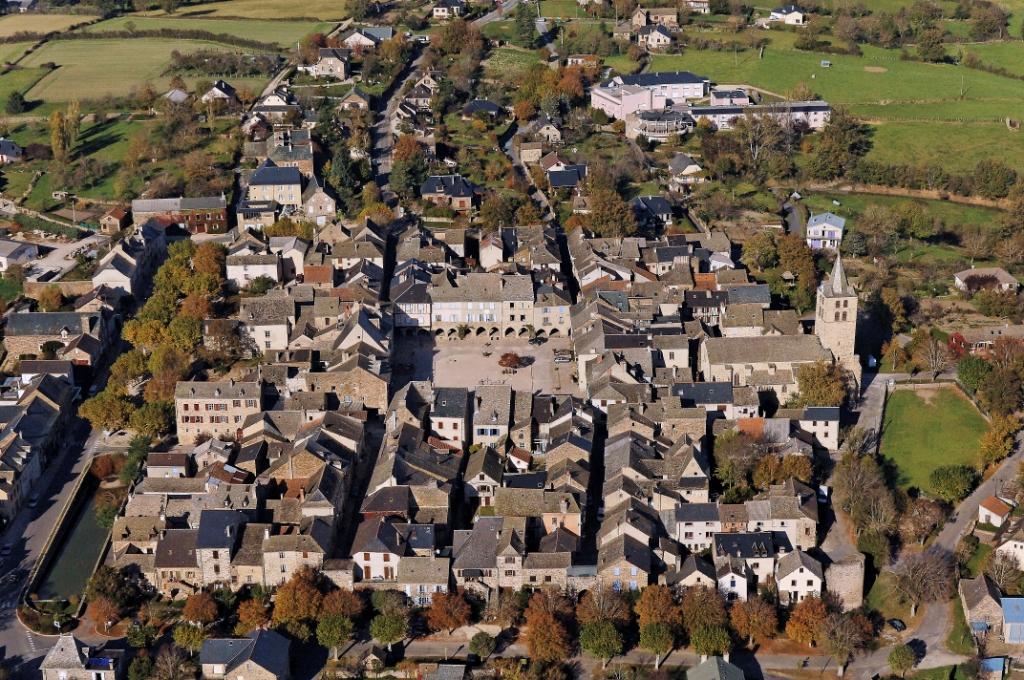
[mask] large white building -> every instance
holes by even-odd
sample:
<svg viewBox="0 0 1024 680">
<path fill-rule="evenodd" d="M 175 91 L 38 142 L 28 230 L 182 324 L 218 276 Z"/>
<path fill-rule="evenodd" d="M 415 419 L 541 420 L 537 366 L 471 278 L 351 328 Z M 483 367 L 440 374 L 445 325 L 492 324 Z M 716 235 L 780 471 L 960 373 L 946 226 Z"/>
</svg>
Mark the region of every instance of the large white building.
<svg viewBox="0 0 1024 680">
<path fill-rule="evenodd" d="M 624 119 L 628 115 L 639 111 L 664 109 L 671 106 L 707 96 L 710 84 L 709 79 L 686 71 L 672 72 L 644 73 L 631 75 L 617 76 L 594 87 L 591 92 L 591 106 L 602 111 L 611 118 Z"/>
</svg>

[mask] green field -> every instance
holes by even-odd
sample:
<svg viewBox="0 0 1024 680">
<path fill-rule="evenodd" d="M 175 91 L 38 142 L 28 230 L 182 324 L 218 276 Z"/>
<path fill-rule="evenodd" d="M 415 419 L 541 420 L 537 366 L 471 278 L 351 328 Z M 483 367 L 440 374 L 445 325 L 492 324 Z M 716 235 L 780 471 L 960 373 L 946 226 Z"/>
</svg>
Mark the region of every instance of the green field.
<svg viewBox="0 0 1024 680">
<path fill-rule="evenodd" d="M 16 90 L 23 93 L 31 88 L 49 72 L 45 69 L 39 68 L 17 68 L 0 75 L 0 101 L 6 101 L 10 94 Z"/>
<path fill-rule="evenodd" d="M 754 49 L 737 55 L 728 52 L 693 51 L 680 55 L 654 55 L 651 60 L 651 71 L 687 70 L 706 75 L 716 82 L 746 83 L 780 95 L 802 82 L 834 106 L 841 106 L 877 126 L 869 159 L 892 164 L 933 163 L 958 172 L 972 168 L 980 159 L 997 156 L 1014 167 L 1024 170 L 1024 133 L 1009 131 L 1003 122 L 1004 117 L 1021 118 L 1020 102 L 1024 99 L 1024 81 L 947 64 L 932 64 L 900 60 L 897 52 L 863 45 L 864 57 L 803 52 L 788 48 L 792 37 L 780 33 L 765 50 L 763 60 Z M 981 46 L 1014 54 L 1010 64 L 1024 65 L 1024 44 L 997 44 Z M 824 58 L 832 63 L 831 69 L 819 65 Z"/>
<path fill-rule="evenodd" d="M 620 73 L 627 74 L 634 72 L 638 66 L 638 62 L 634 61 L 626 54 L 620 54 L 603 58 L 603 64 Z"/>
<path fill-rule="evenodd" d="M 326 22 L 253 20 L 246 20 L 129 16 L 123 16 L 92 25 L 82 30 L 91 31 L 118 31 L 127 30 L 127 25 L 133 24 L 136 30 L 159 30 L 163 29 L 208 31 L 217 34 L 223 33 L 242 38 L 290 48 L 305 35 L 316 32 L 329 32 L 333 26 Z"/>
<path fill-rule="evenodd" d="M 981 58 L 983 62 L 1000 66 L 1015 74 L 1024 75 L 1024 45 L 1018 40 L 965 45 L 963 49 L 965 53 L 972 53 Z M 949 53 L 955 54 L 956 46 L 950 46 Z"/>
<path fill-rule="evenodd" d="M 96 17 L 85 15 L 39 14 L 10 14 L 0 17 L 0 38 L 9 37 L 21 32 L 36 33 L 47 33 L 57 31 L 63 31 L 75 25 L 90 21 Z"/>
<path fill-rule="evenodd" d="M 10 43 L 0 44 L 0 62 L 12 62 L 22 56 L 25 52 L 34 43 L 26 42 Z"/>
<path fill-rule="evenodd" d="M 930 489 L 929 476 L 935 468 L 950 465 L 974 465 L 978 443 L 987 426 L 984 419 L 969 401 L 958 392 L 948 387 L 937 387 L 926 399 L 914 391 L 900 390 L 893 393 L 886 402 L 881 448 L 881 454 L 897 471 L 896 483 L 903 488 L 915 487 L 926 491 Z"/>
<path fill-rule="evenodd" d="M 501 47 L 493 51 L 483 64 L 485 73 L 489 77 L 507 81 L 515 78 L 540 61 L 535 52 L 523 49 L 518 49 L 510 47 Z"/>
<path fill-rule="evenodd" d="M 48 43 L 24 60 L 23 66 L 36 66 L 49 62 L 57 63 L 59 67 L 40 81 L 26 94 L 26 98 L 54 102 L 67 101 L 73 99 L 91 99 L 107 95 L 128 95 L 134 88 L 150 82 L 159 90 L 164 91 L 171 77 L 163 73 L 169 64 L 171 51 L 190 51 L 222 47 L 212 42 L 145 38 L 134 40 L 106 40 L 60 41 Z M 258 90 L 263 81 L 253 79 L 229 79 L 235 87 L 251 87 Z M 192 82 L 205 78 L 185 78 Z"/>
<path fill-rule="evenodd" d="M 542 17 L 567 18 L 583 16 L 586 15 L 575 0 L 540 0 L 540 12 Z"/>
<path fill-rule="evenodd" d="M 804 202 L 814 212 L 830 211 L 847 218 L 851 227 L 856 230 L 856 219 L 868 205 L 877 205 L 890 206 L 910 201 L 920 204 L 932 215 L 941 219 L 948 225 L 976 225 L 997 228 L 1001 214 L 998 210 L 938 200 L 927 200 L 872 194 L 810 193 L 804 196 Z M 833 204 L 834 200 L 840 202 L 839 207 Z"/>
<path fill-rule="evenodd" d="M 337 0 L 308 0 L 299 4 L 293 0 L 225 0 L 216 2 L 204 2 L 178 8 L 174 16 L 200 16 L 208 18 L 227 17 L 262 19 L 299 19 L 310 18 L 326 21 L 338 21 L 347 18 L 344 3 Z M 158 16 L 167 16 L 163 11 L 154 11 L 147 14 Z"/>
</svg>

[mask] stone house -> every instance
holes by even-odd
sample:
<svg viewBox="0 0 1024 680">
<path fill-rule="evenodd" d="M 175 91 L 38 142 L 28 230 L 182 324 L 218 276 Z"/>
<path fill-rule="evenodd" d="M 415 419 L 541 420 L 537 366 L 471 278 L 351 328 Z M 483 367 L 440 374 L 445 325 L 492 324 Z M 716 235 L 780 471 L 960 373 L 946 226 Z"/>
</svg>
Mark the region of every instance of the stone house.
<svg viewBox="0 0 1024 680">
<path fill-rule="evenodd" d="M 958 591 L 967 624 L 975 635 L 984 635 L 990 632 L 997 636 L 1002 634 L 1003 609 L 1001 603 L 1001 595 L 999 590 L 987 575 L 983 574 L 975 579 L 960 579 L 958 586 Z"/>
<path fill-rule="evenodd" d="M 652 554 L 648 547 L 631 536 L 625 535 L 615 539 L 600 547 L 598 551 L 598 580 L 603 587 L 607 587 L 617 591 L 641 589 L 649 584 L 652 569 L 651 560 Z"/>
<path fill-rule="evenodd" d="M 288 639 L 275 631 L 267 629 L 257 629 L 243 638 L 209 638 L 204 641 L 198 658 L 203 677 L 208 679 L 247 680 L 290 680 L 290 643 Z"/>
<path fill-rule="evenodd" d="M 93 648 L 81 642 L 72 635 L 59 635 L 55 645 L 46 654 L 39 668 L 43 680 L 118 680 L 125 675 L 127 656 L 125 650 L 112 647 Z"/>
<path fill-rule="evenodd" d="M 38 356 L 46 343 L 56 343 L 66 348 L 82 336 L 89 336 L 98 346 L 99 355 L 106 347 L 114 326 L 104 312 L 18 312 L 8 315 L 3 342 L 8 353 L 13 357 Z M 75 360 L 76 364 L 90 365 L 98 355 L 90 360 Z"/>
<path fill-rule="evenodd" d="M 345 80 L 349 74 L 350 51 L 346 49 L 330 48 L 319 48 L 317 62 L 308 67 L 307 72 L 315 78 L 327 77 Z"/>
<path fill-rule="evenodd" d="M 179 381 L 175 389 L 175 405 L 177 428 L 179 441 L 184 444 L 194 444 L 201 433 L 215 438 L 228 440 L 235 439 L 240 432 L 245 418 L 262 410 L 262 385 L 257 382 L 228 381 Z"/>
<path fill-rule="evenodd" d="M 501 459 L 496 450 L 489 446 L 485 446 L 475 452 L 470 454 L 464 476 L 464 492 L 467 499 L 479 499 L 479 507 L 487 507 L 492 506 L 496 489 L 501 486 L 503 475 L 503 468 Z"/>
</svg>

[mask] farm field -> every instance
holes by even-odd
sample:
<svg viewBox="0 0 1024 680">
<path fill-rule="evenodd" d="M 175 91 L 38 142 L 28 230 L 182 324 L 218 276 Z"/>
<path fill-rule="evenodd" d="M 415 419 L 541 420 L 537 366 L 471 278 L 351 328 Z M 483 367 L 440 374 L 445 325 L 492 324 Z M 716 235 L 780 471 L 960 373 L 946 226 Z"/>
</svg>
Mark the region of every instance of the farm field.
<svg viewBox="0 0 1024 680">
<path fill-rule="evenodd" d="M 7 63 L 19 58 L 26 50 L 34 44 L 30 42 L 18 42 L 12 43 L 0 44 L 0 62 Z"/>
<path fill-rule="evenodd" d="M 292 0 L 224 0 L 215 2 L 203 2 L 178 8 L 174 16 L 199 16 L 209 18 L 285 19 L 314 19 L 324 21 L 338 21 L 346 18 L 344 3 L 333 0 L 312 0 L 302 3 L 297 3 Z M 167 16 L 161 9 L 146 13 L 152 16 Z"/>
<path fill-rule="evenodd" d="M 227 34 L 241 38 L 289 48 L 306 35 L 315 32 L 328 32 L 333 26 L 327 22 L 252 20 L 158 17 L 129 15 L 108 20 L 81 29 L 88 32 L 126 30 L 129 23 L 139 30 L 159 30 L 163 29 L 184 30 L 199 30 Z"/>
<path fill-rule="evenodd" d="M 928 392 L 898 390 L 891 395 L 886 404 L 880 453 L 897 471 L 896 484 L 902 488 L 915 487 L 926 491 L 930 490 L 929 475 L 938 467 L 950 465 L 974 465 L 979 440 L 986 429 L 986 422 L 970 402 L 957 391 L 947 387 L 938 387 Z"/>
<path fill-rule="evenodd" d="M 42 68 L 16 68 L 8 72 L 0 75 L 0 101 L 6 101 L 10 94 L 15 91 L 24 92 L 32 87 L 42 78 L 47 75 L 48 71 Z"/>
<path fill-rule="evenodd" d="M 634 72 L 639 63 L 631 59 L 628 54 L 620 54 L 603 58 L 603 64 L 608 67 L 620 73 L 627 74 Z"/>
<path fill-rule="evenodd" d="M 972 53 L 981 58 L 983 62 L 1003 67 L 1015 74 L 1024 75 L 1024 45 L 1019 41 L 1001 41 L 966 45 L 963 47 L 964 53 Z M 950 45 L 947 51 L 951 54 L 956 54 L 958 46 Z"/>
<path fill-rule="evenodd" d="M 107 95 L 127 95 L 134 88 L 150 82 L 159 90 L 166 88 L 171 75 L 164 75 L 172 50 L 189 51 L 220 47 L 214 42 L 144 38 L 136 40 L 99 40 L 50 42 L 25 59 L 22 65 L 37 66 L 51 61 L 60 66 L 33 86 L 26 95 L 29 100 L 38 99 L 48 102 L 98 98 Z M 233 86 L 259 88 L 263 81 L 255 79 L 230 79 Z M 192 77 L 185 80 L 193 82 L 204 78 Z"/>
<path fill-rule="evenodd" d="M 507 80 L 519 73 L 525 72 L 528 68 L 539 61 L 535 52 L 527 50 L 508 47 L 502 47 L 493 51 L 490 56 L 483 64 L 486 76 L 494 78 L 500 77 Z"/>
<path fill-rule="evenodd" d="M 47 33 L 57 31 L 64 31 L 72 26 L 85 23 L 97 17 L 86 15 L 38 14 L 24 14 L 16 13 L 0 17 L 0 38 L 6 38 L 22 32 L 37 33 Z"/>
</svg>

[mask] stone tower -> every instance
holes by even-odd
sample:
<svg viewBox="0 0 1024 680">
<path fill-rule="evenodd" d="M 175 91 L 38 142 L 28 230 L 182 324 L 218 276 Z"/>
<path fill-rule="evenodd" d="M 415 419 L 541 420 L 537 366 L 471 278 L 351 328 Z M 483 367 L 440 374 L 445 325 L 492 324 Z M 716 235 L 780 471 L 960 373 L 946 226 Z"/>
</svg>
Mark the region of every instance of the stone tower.
<svg viewBox="0 0 1024 680">
<path fill-rule="evenodd" d="M 841 261 L 841 256 L 837 256 L 831 275 L 820 284 L 817 291 L 815 327 L 815 332 L 824 347 L 830 350 L 835 360 L 850 368 L 860 363 L 855 354 L 855 344 L 857 323 L 858 299 L 856 291 L 848 282 Z"/>
</svg>

